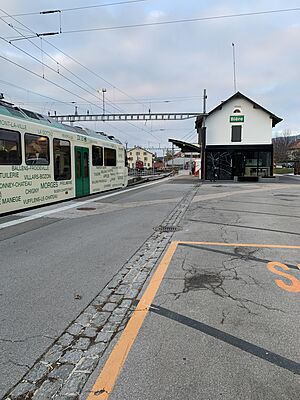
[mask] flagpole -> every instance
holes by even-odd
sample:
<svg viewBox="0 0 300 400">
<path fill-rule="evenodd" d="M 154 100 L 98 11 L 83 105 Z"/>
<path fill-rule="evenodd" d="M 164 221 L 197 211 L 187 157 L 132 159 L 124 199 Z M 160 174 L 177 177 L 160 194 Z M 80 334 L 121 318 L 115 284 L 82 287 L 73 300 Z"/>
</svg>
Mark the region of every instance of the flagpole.
<svg viewBox="0 0 300 400">
<path fill-rule="evenodd" d="M 232 43 L 233 55 L 233 70 L 234 86 L 234 92 L 235 94 L 237 90 L 236 85 L 236 73 L 235 52 L 235 47 L 234 43 Z"/>
</svg>

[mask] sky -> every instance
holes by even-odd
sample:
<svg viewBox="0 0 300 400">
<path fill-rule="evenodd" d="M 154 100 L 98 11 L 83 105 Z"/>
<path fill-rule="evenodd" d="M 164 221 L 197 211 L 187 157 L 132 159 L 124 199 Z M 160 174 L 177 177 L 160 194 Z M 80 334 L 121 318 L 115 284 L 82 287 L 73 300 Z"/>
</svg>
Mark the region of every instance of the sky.
<svg viewBox="0 0 300 400">
<path fill-rule="evenodd" d="M 250 0 L 203 1 L 199 0 L 63 0 L 32 0 L 28 2 L 17 0 L 2 0 L 0 7 L 0 61 L 1 65 L 0 90 L 6 100 L 31 110 L 43 113 L 72 114 L 77 106 L 78 113 L 103 113 L 103 88 L 106 113 L 116 113 L 167 112 L 203 112 L 203 89 L 207 90 L 207 112 L 234 94 L 233 42 L 235 55 L 236 86 L 239 91 L 284 120 L 273 129 L 273 135 L 277 136 L 287 130 L 294 134 L 300 133 L 300 3 L 296 0 Z M 152 149 L 170 147 L 169 138 L 180 139 L 195 143 L 197 139 L 193 118 L 184 121 L 102 122 L 87 122 L 80 125 L 113 135 L 129 147 L 137 145 Z M 133 27 L 127 26 L 192 19 L 199 19 L 195 21 Z M 241 16 L 237 14 L 257 13 L 266 11 L 273 11 L 269 13 Z M 39 14 L 47 10 L 61 10 L 57 13 Z M 35 34 L 52 33 L 58 34 L 40 37 Z M 276 12 L 295 8 L 299 10 Z"/>
</svg>

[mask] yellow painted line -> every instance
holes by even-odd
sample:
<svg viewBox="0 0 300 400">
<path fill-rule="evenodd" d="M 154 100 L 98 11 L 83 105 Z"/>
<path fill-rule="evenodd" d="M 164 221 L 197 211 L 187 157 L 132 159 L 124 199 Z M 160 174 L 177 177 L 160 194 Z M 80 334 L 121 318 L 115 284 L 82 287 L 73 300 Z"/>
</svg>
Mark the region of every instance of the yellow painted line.
<svg viewBox="0 0 300 400">
<path fill-rule="evenodd" d="M 113 349 L 106 362 L 89 395 L 86 400 L 107 400 L 113 389 L 119 375 L 124 365 L 130 350 L 135 340 L 147 314 L 164 276 L 169 266 L 171 260 L 178 246 L 184 244 L 235 247 L 279 248 L 286 249 L 300 249 L 300 246 L 263 244 L 239 243 L 205 242 L 177 241 L 173 241 L 170 245 L 152 277 L 148 286 L 138 304 L 121 336 Z"/>
<path fill-rule="evenodd" d="M 292 249 L 300 249 L 300 245 L 283 245 L 261 244 L 241 243 L 233 243 L 213 242 L 201 242 L 183 241 L 179 241 L 178 243 L 179 245 L 184 244 L 201 245 L 218 246 L 239 247 L 247 247 L 268 248 L 273 248 Z"/>
<path fill-rule="evenodd" d="M 94 385 L 90 394 L 86 400 L 100 400 L 107 399 L 111 393 L 129 352 L 136 338 L 146 316 L 159 287 L 177 247 L 178 242 L 172 241 L 158 267 L 153 275 L 147 288 L 137 306 L 137 307 L 129 321 L 119 340 L 113 349 L 100 374 Z"/>
</svg>

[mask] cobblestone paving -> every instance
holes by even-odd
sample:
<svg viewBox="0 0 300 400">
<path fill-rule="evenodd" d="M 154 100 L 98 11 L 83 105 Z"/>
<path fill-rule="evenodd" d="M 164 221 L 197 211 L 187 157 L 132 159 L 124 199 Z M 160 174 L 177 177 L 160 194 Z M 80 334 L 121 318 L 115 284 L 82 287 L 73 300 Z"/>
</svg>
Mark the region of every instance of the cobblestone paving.
<svg viewBox="0 0 300 400">
<path fill-rule="evenodd" d="M 75 320 L 69 325 L 65 331 L 48 349 L 29 371 L 25 374 L 21 380 L 3 399 L 10 400 L 47 400 L 51 399 L 68 400 L 78 399 L 83 387 L 96 367 L 108 346 L 117 333 L 123 330 L 132 312 L 136 300 L 146 281 L 173 235 L 172 228 L 178 228 L 179 224 L 198 189 L 198 184 L 182 199 L 164 221 L 138 250 L 124 265 L 100 293 Z"/>
</svg>

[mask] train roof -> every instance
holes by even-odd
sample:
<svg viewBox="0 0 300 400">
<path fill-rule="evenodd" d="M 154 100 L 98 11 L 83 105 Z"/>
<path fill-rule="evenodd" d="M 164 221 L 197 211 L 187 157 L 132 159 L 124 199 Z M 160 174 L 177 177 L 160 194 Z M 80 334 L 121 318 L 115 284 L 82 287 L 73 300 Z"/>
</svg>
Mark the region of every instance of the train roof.
<svg viewBox="0 0 300 400">
<path fill-rule="evenodd" d="M 85 136 L 91 137 L 119 144 L 123 144 L 113 136 L 105 134 L 104 132 L 98 132 L 91 130 L 87 128 L 83 128 L 78 126 L 72 126 L 66 125 L 56 121 L 55 119 L 26 109 L 15 106 L 11 103 L 1 100 L 0 101 L 0 115 L 3 115 L 19 119 L 24 120 L 42 124 L 50 127 L 64 130 Z"/>
</svg>

